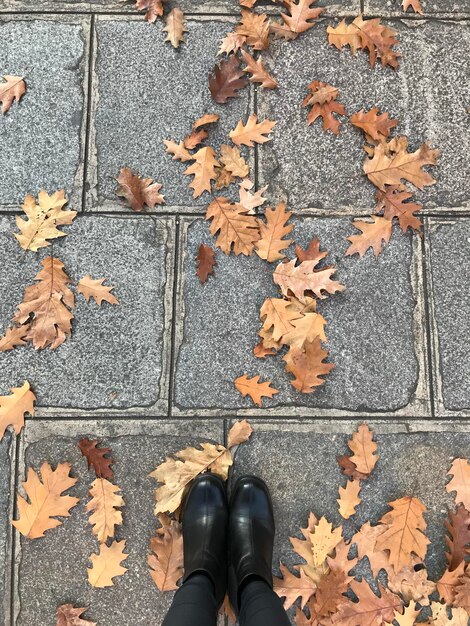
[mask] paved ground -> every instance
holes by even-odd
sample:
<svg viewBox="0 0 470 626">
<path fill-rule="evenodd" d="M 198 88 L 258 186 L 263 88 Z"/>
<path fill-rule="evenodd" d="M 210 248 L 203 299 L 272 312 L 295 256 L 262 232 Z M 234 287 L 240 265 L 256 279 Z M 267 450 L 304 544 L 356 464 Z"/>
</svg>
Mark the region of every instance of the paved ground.
<svg viewBox="0 0 470 626">
<path fill-rule="evenodd" d="M 0 74 L 27 74 L 28 93 L 19 107 L 0 119 L 0 330 L 4 329 L 38 267 L 38 257 L 23 254 L 11 234 L 24 195 L 65 187 L 73 208 L 82 212 L 67 237 L 52 246 L 72 278 L 106 275 L 122 303 L 112 308 L 78 303 L 73 337 L 54 353 L 24 348 L 0 355 L 0 395 L 29 378 L 38 396 L 38 412 L 16 444 L 7 436 L 0 444 L 0 600 L 4 607 L 0 626 L 53 624 L 56 605 L 68 601 L 91 606 L 90 619 L 118 626 L 158 624 L 172 596 L 158 593 L 145 568 L 148 540 L 154 529 L 152 481 L 146 475 L 169 453 L 201 440 L 223 441 L 231 420 L 237 415 L 252 416 L 255 432 L 252 442 L 239 450 L 234 473 L 259 472 L 272 485 L 279 531 L 275 555 L 289 563 L 288 535 L 305 523 L 310 509 L 339 523 L 336 505 L 339 472 L 335 460 L 358 421 L 366 417 L 378 431 L 382 463 L 367 487 L 360 520 L 380 518 L 386 502 L 412 489 L 429 507 L 430 534 L 439 546 L 429 558 L 432 574 L 442 569 L 442 519 L 449 500 L 443 488 L 451 458 L 469 455 L 470 379 L 470 185 L 470 83 L 468 73 L 470 6 L 466 0 L 423 0 L 425 18 L 402 14 L 399 0 L 318 1 L 327 8 L 320 25 L 291 44 L 274 44 L 269 62 L 281 86 L 276 92 L 249 90 L 225 107 L 212 104 L 206 80 L 220 40 L 237 19 L 238 1 L 178 2 L 188 15 L 188 41 L 176 52 L 165 42 L 161 23 L 150 26 L 121 0 L 39 0 L 31 11 L 31 0 L 0 0 Z M 313 235 L 319 236 L 348 291 L 321 304 L 321 313 L 327 318 L 331 353 L 336 368 L 318 394 L 300 395 L 289 385 L 279 359 L 260 362 L 251 355 L 259 326 L 258 309 L 267 295 L 276 293 L 268 265 L 258 258 L 217 257 L 217 276 L 202 288 L 195 276 L 194 257 L 199 243 L 212 240 L 203 219 L 207 197 L 193 200 L 182 177 L 183 167 L 166 156 L 161 140 L 182 138 L 195 118 L 208 110 L 221 114 L 217 146 L 239 118 L 255 111 L 279 121 L 272 141 L 255 152 L 258 189 L 268 183 L 270 203 L 284 198 L 295 215 L 294 239 L 305 246 Z M 425 231 L 422 239 L 396 234 L 380 258 L 344 258 L 352 216 L 367 214 L 373 204 L 373 190 L 361 174 L 362 142 L 357 132 L 347 126 L 338 138 L 322 132 L 319 124 L 307 128 L 300 105 L 307 83 L 316 78 L 337 85 L 348 113 L 376 105 L 390 112 L 415 147 L 426 140 L 441 149 L 436 186 L 418 196 L 425 205 Z M 130 572 L 111 590 L 91 590 L 83 577 L 93 545 L 82 504 L 68 523 L 38 543 L 21 542 L 9 529 L 13 488 L 28 466 L 68 459 L 80 481 L 74 493 L 86 495 L 86 470 L 75 445 L 82 434 L 101 437 L 115 449 L 117 478 L 127 498 L 123 535 L 128 539 Z M 369 67 L 365 55 L 342 54 L 326 46 L 325 27 L 339 16 L 358 14 L 361 9 L 370 15 L 382 15 L 399 33 L 403 58 L 398 72 Z M 116 199 L 114 178 L 126 164 L 164 184 L 166 204 L 149 215 L 133 215 Z M 269 378 L 281 392 L 259 410 L 233 390 L 233 379 L 244 372 Z"/>
</svg>

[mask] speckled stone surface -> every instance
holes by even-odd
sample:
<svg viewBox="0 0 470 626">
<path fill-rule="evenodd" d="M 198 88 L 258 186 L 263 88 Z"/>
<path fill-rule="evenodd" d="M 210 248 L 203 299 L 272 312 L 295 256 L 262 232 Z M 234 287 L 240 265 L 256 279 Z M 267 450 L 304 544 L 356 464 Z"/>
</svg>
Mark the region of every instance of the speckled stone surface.
<svg viewBox="0 0 470 626">
<path fill-rule="evenodd" d="M 7 626 L 7 617 L 10 611 L 10 598 L 7 592 L 11 571 L 9 555 L 10 534 L 10 522 L 9 518 L 10 506 L 11 455 L 12 439 L 10 433 L 6 433 L 4 437 L 0 442 L 0 626 Z M 7 392 L 7 390 L 2 390 L 2 394 Z"/>
<path fill-rule="evenodd" d="M 424 16 L 444 15 L 452 17 L 470 14 L 470 6 L 467 0 L 421 0 L 421 5 Z M 364 11 L 366 15 L 369 13 L 376 15 L 386 15 L 391 14 L 399 16 L 405 15 L 402 8 L 402 4 L 401 0 L 365 0 L 364 5 Z M 406 17 L 415 17 L 419 19 L 423 16 L 415 12 L 411 9 L 406 12 Z"/>
<path fill-rule="evenodd" d="M 260 327 L 259 310 L 265 298 L 280 293 L 272 279 L 275 264 L 269 264 L 254 255 L 250 257 L 228 257 L 218 251 L 215 272 L 203 286 L 195 275 L 195 257 L 200 243 L 213 244 L 207 225 L 197 220 L 189 227 L 188 240 L 184 240 L 184 279 L 179 288 L 182 304 L 177 314 L 182 342 L 177 354 L 174 404 L 176 410 L 219 409 L 253 408 L 253 403 L 236 391 L 232 382 L 239 376 L 260 374 L 263 381 L 268 379 L 281 393 L 262 402 L 264 407 L 283 407 L 288 415 L 299 407 L 311 407 L 319 410 L 334 409 L 393 411 L 411 402 L 417 383 L 418 369 L 413 336 L 412 319 L 415 302 L 410 279 L 411 248 L 409 238 L 397 233 L 382 255 L 376 260 L 370 251 L 363 259 L 344 257 L 348 242 L 344 239 L 355 231 L 349 218 L 335 219 L 307 219 L 296 221 L 292 238 L 305 247 L 313 236 L 319 237 L 323 248 L 331 252 L 324 263 L 337 265 L 336 279 L 346 286 L 347 290 L 319 302 L 318 311 L 329 321 L 326 329 L 332 360 L 337 366 L 327 378 L 327 383 L 314 394 L 301 394 L 291 386 L 280 355 L 257 360 L 252 354 Z"/>
<path fill-rule="evenodd" d="M 190 445 L 206 441 L 223 442 L 223 425 L 221 421 L 207 423 L 182 421 L 177 424 L 164 422 L 154 426 L 118 425 L 83 424 L 79 426 L 60 424 L 47 427 L 41 438 L 27 446 L 24 463 L 38 471 L 45 459 L 55 467 L 58 462 L 68 461 L 78 482 L 68 493 L 82 500 L 73 510 L 70 518 L 63 520 L 63 525 L 49 532 L 39 541 L 22 540 L 19 573 L 19 597 L 20 611 L 16 626 L 32 626 L 40 615 L 40 624 L 53 624 L 57 606 L 69 602 L 77 606 L 89 607 L 87 618 L 100 624 L 113 624 L 117 626 L 160 624 L 171 602 L 173 593 L 161 593 L 154 584 L 148 569 L 149 542 L 158 524 L 154 514 L 156 481 L 148 476 L 167 456 Z M 89 556 L 98 550 L 98 543 L 91 530 L 85 508 L 89 486 L 94 478 L 76 445 L 82 436 L 99 437 L 103 445 L 112 448 L 115 474 L 114 483 L 120 486 L 125 503 L 123 510 L 123 525 L 117 529 L 116 538 L 126 540 L 126 552 L 130 556 L 122 563 L 129 570 L 126 574 L 115 579 L 112 587 L 102 589 L 92 588 L 87 581 L 87 568 L 91 566 Z"/>
<path fill-rule="evenodd" d="M 438 352 L 439 377 L 441 381 L 444 407 L 451 411 L 470 409 L 470 390 L 467 382 L 470 376 L 470 349 L 469 345 L 470 325 L 470 295 L 468 289 L 468 277 L 470 270 L 470 221 L 466 220 L 456 221 L 430 222 L 430 244 L 431 272 L 433 288 L 433 305 L 437 334 L 436 348 Z"/>
<path fill-rule="evenodd" d="M 75 208 L 80 209 L 83 178 L 82 163 L 84 144 L 84 85 L 88 44 L 89 19 L 78 16 L 59 20 L 52 20 L 45 18 L 10 20 L 5 17 L 0 20 L 0 74 L 25 76 L 27 90 L 19 105 L 14 103 L 7 114 L 0 117 L 0 209 L 10 206 L 17 207 L 28 193 L 36 195 L 42 187 L 50 193 L 64 187 Z"/>
<path fill-rule="evenodd" d="M 467 78 L 467 55 L 470 44 L 470 30 L 467 22 L 387 21 L 399 34 L 401 59 L 398 71 L 380 66 L 371 69 L 367 54 L 360 51 L 353 57 L 348 47 L 341 51 L 327 45 L 326 26 L 337 22 L 326 20 L 290 45 L 279 43 L 272 48 L 274 74 L 280 85 L 279 89 L 271 92 L 259 91 L 258 106 L 262 116 L 278 120 L 273 139 L 260 150 L 260 184 L 269 184 L 272 192 L 288 201 L 290 208 L 300 209 L 308 207 L 334 211 L 345 208 L 354 213 L 374 206 L 374 188 L 362 173 L 364 158 L 362 133 L 343 118 L 340 136 L 323 132 L 320 119 L 308 127 L 306 120 L 307 111 L 301 105 L 311 81 L 318 80 L 331 84 L 339 89 L 338 101 L 345 105 L 348 116 L 360 110 L 378 107 L 400 121 L 397 132 L 409 136 L 411 150 L 416 150 L 425 140 L 442 151 L 438 166 L 431 169 L 439 183 L 415 195 L 429 209 L 469 206 L 470 196 L 467 181 L 470 174 L 470 165 L 467 157 L 470 146 L 470 135 L 467 110 L 470 102 L 470 84 Z"/>
<path fill-rule="evenodd" d="M 86 216 L 77 218 L 74 224 L 64 228 L 69 235 L 54 243 L 53 254 L 64 263 L 66 271 L 75 284 L 88 273 L 94 278 L 106 278 L 106 284 L 113 285 L 120 304 L 115 306 L 105 303 L 100 307 L 93 301 L 87 303 L 82 295 L 76 295 L 72 336 L 56 350 L 35 351 L 30 344 L 0 354 L 0 377 L 5 387 L 18 386 L 26 378 L 35 389 L 40 407 L 82 408 L 93 409 L 104 408 L 127 409 L 138 406 L 166 405 L 163 339 L 165 330 L 166 288 L 172 286 L 167 272 L 168 252 L 167 245 L 171 247 L 172 221 L 140 216 L 108 218 Z M 32 283 L 40 267 L 40 260 L 53 251 L 49 248 L 38 254 L 23 252 L 12 235 L 15 230 L 13 217 L 0 220 L 0 236 L 3 261 L 0 270 L 0 315 L 2 334 L 22 299 L 25 286 Z"/>
</svg>

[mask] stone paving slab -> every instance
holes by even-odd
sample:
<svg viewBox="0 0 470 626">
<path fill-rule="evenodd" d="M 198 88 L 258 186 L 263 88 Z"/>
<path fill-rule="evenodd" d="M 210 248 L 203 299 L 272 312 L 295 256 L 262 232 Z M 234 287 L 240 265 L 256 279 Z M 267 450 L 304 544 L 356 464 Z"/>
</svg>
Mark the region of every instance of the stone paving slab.
<svg viewBox="0 0 470 626">
<path fill-rule="evenodd" d="M 169 454 L 204 441 L 223 443 L 223 421 L 160 422 L 156 424 L 136 420 L 129 422 L 59 421 L 29 422 L 20 470 L 22 474 L 29 465 L 37 470 L 45 460 L 54 465 L 69 460 L 78 483 L 69 492 L 82 500 L 64 524 L 37 541 L 21 541 L 21 553 L 19 557 L 18 615 L 15 626 L 29 626 L 36 624 L 39 616 L 41 624 L 53 624 L 57 605 L 70 602 L 78 606 L 90 606 L 86 616 L 100 624 L 113 624 L 117 626 L 160 624 L 171 602 L 172 593 L 161 593 L 153 583 L 147 567 L 150 540 L 157 526 L 154 514 L 156 481 L 148 476 Z M 87 582 L 87 569 L 90 565 L 89 556 L 97 550 L 97 542 L 92 534 L 85 508 L 88 490 L 92 477 L 76 444 L 83 435 L 101 439 L 104 446 L 111 447 L 114 455 L 115 484 L 121 487 L 126 505 L 123 510 L 123 526 L 118 529 L 117 539 L 126 539 L 126 552 L 130 555 L 123 564 L 129 569 L 125 575 L 116 579 L 113 588 L 94 589 Z"/>
<path fill-rule="evenodd" d="M 468 290 L 468 278 L 470 270 L 470 220 L 462 219 L 458 221 L 446 221 L 430 220 L 428 224 L 429 271 L 433 294 L 432 303 L 432 326 L 433 332 L 435 383 L 439 415 L 470 413 L 470 390 L 467 384 L 470 376 L 470 350 L 469 346 L 470 328 L 470 296 Z"/>
<path fill-rule="evenodd" d="M 50 193 L 64 187 L 76 209 L 80 209 L 83 179 L 83 155 L 85 139 L 85 129 L 86 97 L 84 87 L 87 75 L 89 41 L 89 18 L 77 16 L 52 20 L 47 17 L 12 19 L 3 18 L 0 22 L 0 74 L 25 75 L 27 90 L 19 106 L 13 104 L 9 112 L 0 118 L 0 211 L 5 208 L 17 207 L 28 193 L 36 194 L 43 187 Z"/>
<path fill-rule="evenodd" d="M 0 626 L 7 626 L 7 622 L 10 611 L 10 597 L 8 592 L 10 587 L 10 577 L 11 571 L 9 554 L 10 546 L 11 529 L 9 520 L 11 503 L 10 494 L 12 472 L 11 472 L 13 448 L 11 435 L 8 431 L 0 442 Z"/>
<path fill-rule="evenodd" d="M 457 17 L 470 14 L 470 6 L 466 0 L 421 0 L 424 16 L 440 16 Z M 365 0 L 364 5 L 364 14 L 404 16 L 422 19 L 421 15 L 414 13 L 410 8 L 405 14 L 402 8 L 402 0 Z"/>
<path fill-rule="evenodd" d="M 60 414 L 79 408 L 92 410 L 121 409 L 138 412 L 144 407 L 155 415 L 167 414 L 167 351 L 172 282 L 174 221 L 143 216 L 111 218 L 83 216 L 65 230 L 70 234 L 54 244 L 53 254 L 65 264 L 65 270 L 75 283 L 89 273 L 94 278 L 106 277 L 108 285 L 113 285 L 120 303 L 117 307 L 105 304 L 100 308 L 93 302 L 87 303 L 81 295 L 77 296 L 72 336 L 56 350 L 35 351 L 30 344 L 0 354 L 0 375 L 3 391 L 28 379 L 36 392 L 39 406 Z M 23 252 L 11 234 L 15 230 L 13 217 L 0 219 L 0 234 L 3 264 L 0 269 L 0 323 L 3 332 L 22 299 L 25 286 L 31 284 L 40 267 L 39 260 L 51 253 L 49 248 L 37 255 Z"/>
<path fill-rule="evenodd" d="M 299 527 L 305 527 L 310 510 L 318 516 L 324 515 L 336 526 L 344 524 L 348 534 L 368 520 L 375 524 L 388 509 L 386 502 L 411 494 L 421 499 L 427 508 L 428 535 L 432 542 L 428 552 L 427 564 L 430 577 L 434 579 L 442 574 L 445 567 L 443 522 L 448 506 L 454 508 L 453 496 L 445 491 L 446 475 L 452 460 L 457 457 L 469 458 L 470 437 L 468 422 L 457 425 L 423 422 L 388 422 L 370 423 L 377 433 L 379 461 L 370 478 L 364 482 L 361 493 L 363 501 L 354 517 L 346 523 L 339 514 L 337 502 L 339 484 L 344 485 L 336 457 L 342 454 L 351 454 L 345 443 L 358 424 L 338 421 L 290 422 L 280 420 L 268 422 L 251 421 L 254 431 L 250 443 L 239 448 L 236 455 L 233 479 L 245 473 L 259 475 L 266 481 L 272 492 L 277 529 L 275 548 L 275 563 L 281 560 L 288 565 L 298 564 L 287 537 L 297 535 Z"/>
<path fill-rule="evenodd" d="M 328 46 L 326 28 L 331 21 L 326 20 L 291 44 L 278 44 L 272 48 L 274 74 L 280 85 L 279 89 L 271 92 L 259 90 L 258 107 L 262 114 L 278 121 L 273 140 L 260 149 L 260 184 L 269 184 L 277 197 L 287 199 L 290 207 L 295 209 L 314 208 L 328 213 L 342 211 L 354 214 L 374 206 L 374 188 L 362 174 L 364 158 L 362 133 L 344 120 L 340 137 L 323 132 L 320 120 L 309 127 L 306 121 L 306 110 L 300 107 L 309 83 L 316 79 L 332 84 L 340 90 L 339 101 L 345 104 L 348 116 L 364 107 L 367 111 L 375 105 L 400 121 L 399 132 L 409 136 L 412 150 L 426 140 L 442 151 L 438 166 L 432 170 L 439 184 L 415 195 L 429 209 L 468 207 L 470 200 L 467 180 L 470 173 L 470 164 L 467 157 L 470 146 L 470 135 L 467 110 L 470 102 L 470 85 L 467 79 L 467 59 L 470 42 L 470 30 L 467 22 L 421 21 L 411 20 L 386 22 L 399 31 L 401 62 L 398 72 L 380 67 L 370 68 L 367 54 L 360 52 L 353 58 L 349 50 L 340 51 Z"/>
<path fill-rule="evenodd" d="M 251 107 L 250 88 L 244 89 L 240 98 L 234 99 L 229 106 L 218 105 L 212 101 L 208 86 L 208 76 L 215 63 L 220 40 L 233 26 L 233 22 L 213 20 L 189 20 L 187 42 L 176 51 L 166 42 L 161 22 L 151 27 L 142 21 L 102 18 L 96 23 L 97 49 L 94 86 L 96 108 L 93 137 L 94 145 L 90 151 L 91 164 L 89 173 L 92 189 L 87 206 L 96 210 L 109 208 L 109 202 L 115 203 L 116 177 L 122 167 L 127 166 L 163 184 L 166 206 L 200 207 L 207 205 L 209 195 L 205 193 L 197 199 L 192 199 L 192 190 L 187 188 L 191 178 L 182 175 L 188 165 L 173 161 L 162 142 L 166 139 L 181 140 L 189 132 L 193 122 L 205 112 L 215 112 L 221 115 L 221 120 L 210 132 L 210 144 L 217 148 L 228 141 L 228 134 L 242 117 L 246 117 Z M 93 182 L 97 173 L 97 187 Z"/>
<path fill-rule="evenodd" d="M 271 277 L 276 264 L 269 264 L 256 257 L 228 257 L 218 251 L 215 273 L 203 286 L 195 276 L 195 257 L 200 243 L 214 244 L 206 223 L 196 219 L 187 229 L 187 236 L 182 236 L 182 263 L 178 293 L 180 299 L 177 320 L 175 388 L 173 414 L 202 414 L 274 412 L 281 415 L 343 415 L 345 411 L 374 412 L 392 412 L 400 410 L 411 415 L 429 414 L 422 363 L 424 347 L 421 296 L 416 291 L 419 282 L 419 263 L 408 238 L 396 233 L 384 253 L 376 261 L 371 252 L 361 260 L 343 256 L 348 244 L 345 238 L 354 231 L 350 218 L 308 218 L 296 221 L 292 237 L 305 248 L 312 237 L 318 236 L 324 249 L 331 252 L 324 263 L 338 266 L 336 278 L 347 287 L 346 291 L 319 302 L 318 309 L 328 322 L 326 329 L 332 360 L 336 365 L 323 386 L 314 394 L 301 394 L 292 387 L 280 356 L 257 359 L 252 354 L 260 327 L 259 310 L 266 297 L 280 293 Z M 250 399 L 244 398 L 234 389 L 233 380 L 242 374 L 261 375 L 262 380 L 268 379 L 280 393 L 272 399 L 264 400 L 262 409 L 258 410 Z"/>
</svg>

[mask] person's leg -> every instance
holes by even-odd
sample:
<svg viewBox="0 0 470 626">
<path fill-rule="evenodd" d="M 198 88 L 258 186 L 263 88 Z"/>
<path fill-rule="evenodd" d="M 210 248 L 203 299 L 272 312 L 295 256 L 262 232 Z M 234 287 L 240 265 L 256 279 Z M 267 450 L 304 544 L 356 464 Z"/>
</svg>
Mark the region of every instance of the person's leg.
<svg viewBox="0 0 470 626">
<path fill-rule="evenodd" d="M 239 622 L 240 626 L 257 626 L 264 624 L 271 626 L 290 626 L 290 622 L 284 609 L 282 602 L 278 596 L 264 580 L 254 577 L 252 580 L 248 579 L 242 588 L 240 595 L 240 609 Z"/>
<path fill-rule="evenodd" d="M 176 593 L 171 606 L 162 626 L 216 626 L 217 618 L 217 604 L 214 591 L 214 586 L 210 578 L 206 575 L 202 573 L 195 573 L 188 579 Z"/>
</svg>

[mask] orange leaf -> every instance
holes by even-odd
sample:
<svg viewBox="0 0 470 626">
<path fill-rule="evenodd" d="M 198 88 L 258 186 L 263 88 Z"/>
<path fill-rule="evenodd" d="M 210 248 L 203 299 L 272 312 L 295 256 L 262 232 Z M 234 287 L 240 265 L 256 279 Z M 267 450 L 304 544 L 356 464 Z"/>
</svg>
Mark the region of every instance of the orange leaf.
<svg viewBox="0 0 470 626">
<path fill-rule="evenodd" d="M 378 217 L 372 216 L 370 223 L 363 220 L 355 220 L 353 224 L 362 233 L 358 235 L 352 235 L 347 239 L 352 243 L 346 252 L 346 256 L 350 256 L 358 253 L 360 257 L 363 257 L 369 248 L 372 248 L 376 257 L 382 252 L 382 241 L 388 243 L 392 233 L 392 221 L 383 217 Z"/>
<path fill-rule="evenodd" d="M 260 83 L 263 88 L 268 89 L 274 89 L 278 87 L 278 83 L 276 81 L 269 73 L 265 67 L 261 59 L 255 60 L 254 57 L 244 50 L 242 50 L 241 53 L 242 57 L 247 65 L 243 70 L 245 73 L 249 73 L 253 75 L 248 79 L 253 83 Z"/>
<path fill-rule="evenodd" d="M 297 266 L 294 259 L 286 263 L 280 263 L 274 271 L 273 276 L 274 282 L 279 285 L 284 296 L 294 295 L 300 302 L 305 303 L 306 299 L 306 293 L 311 292 L 319 299 L 323 299 L 327 297 L 324 292 L 328 294 L 344 291 L 345 287 L 338 282 L 331 280 L 331 276 L 337 271 L 334 267 L 330 267 L 315 271 L 318 260 L 304 261 Z"/>
<path fill-rule="evenodd" d="M 305 250 L 298 244 L 295 247 L 295 253 L 299 262 L 310 260 L 316 261 L 318 265 L 319 261 L 326 257 L 328 253 L 320 251 L 320 242 L 318 238 L 313 238 L 310 242 L 308 246 Z"/>
<path fill-rule="evenodd" d="M 332 114 L 342 115 L 346 115 L 346 111 L 344 105 L 336 101 L 339 94 L 338 89 L 320 81 L 316 80 L 311 83 L 308 87 L 311 93 L 303 100 L 303 108 L 312 107 L 307 116 L 308 125 L 313 124 L 318 117 L 322 117 L 323 121 L 323 131 L 331 130 L 334 134 L 339 135 L 340 122 Z"/>
<path fill-rule="evenodd" d="M 256 243 L 256 252 L 260 258 L 267 260 L 269 262 L 273 262 L 286 257 L 281 251 L 289 247 L 293 240 L 282 239 L 292 231 L 293 225 L 286 225 L 286 223 L 292 215 L 291 212 L 287 211 L 284 203 L 280 203 L 275 209 L 267 208 L 265 212 L 266 222 L 259 221 L 260 231 L 260 238 Z"/>
<path fill-rule="evenodd" d="M 233 447 L 241 444 L 249 440 L 253 431 L 253 430 L 249 422 L 245 419 L 240 421 L 235 422 L 231 428 L 228 435 L 228 449 Z"/>
<path fill-rule="evenodd" d="M 195 162 L 186 169 L 184 173 L 186 175 L 194 175 L 194 178 L 188 186 L 193 189 L 193 198 L 197 198 L 205 191 L 211 191 L 211 180 L 215 180 L 217 178 L 216 169 L 219 165 L 212 147 L 202 147 L 191 157 Z"/>
<path fill-rule="evenodd" d="M 376 453 L 377 449 L 377 443 L 373 441 L 374 433 L 365 422 L 358 427 L 357 433 L 354 433 L 348 443 L 348 445 L 353 454 L 350 459 L 355 466 L 358 472 L 367 477 L 371 474 L 379 458 Z"/>
<path fill-rule="evenodd" d="M 388 138 L 391 129 L 397 126 L 399 120 L 390 119 L 388 113 L 379 114 L 379 108 L 375 107 L 366 113 L 362 110 L 352 115 L 350 119 L 351 123 L 362 130 L 365 134 L 367 139 L 371 139 L 374 141 L 380 141 L 384 138 Z"/>
<path fill-rule="evenodd" d="M 178 48 L 183 40 L 183 33 L 187 32 L 185 26 L 184 15 L 180 8 L 173 8 L 166 17 L 164 30 L 168 33 L 165 41 L 169 41 L 174 48 Z"/>
<path fill-rule="evenodd" d="M 274 590 L 280 598 L 285 598 L 284 603 L 284 609 L 287 610 L 294 604 L 299 596 L 301 599 L 301 609 L 305 606 L 307 602 L 314 593 L 316 589 L 316 584 L 300 569 L 299 576 L 294 575 L 286 566 L 280 563 L 279 567 L 281 572 L 282 578 L 273 577 L 274 586 Z"/>
<path fill-rule="evenodd" d="M 126 568 L 122 567 L 121 563 L 129 556 L 123 552 L 126 545 L 125 539 L 121 541 L 113 541 L 109 547 L 105 544 L 100 544 L 98 554 L 92 554 L 90 558 L 93 566 L 87 570 L 88 574 L 88 580 L 91 586 L 98 588 L 113 586 L 113 577 L 121 576 L 127 572 Z"/>
<path fill-rule="evenodd" d="M 151 23 L 155 22 L 157 18 L 163 16 L 163 2 L 166 0 L 136 0 L 136 9 L 140 11 L 141 10 L 146 10 L 145 20 Z"/>
<path fill-rule="evenodd" d="M 448 473 L 452 478 L 446 486 L 446 490 L 449 494 L 454 491 L 456 492 L 455 500 L 456 504 L 462 503 L 468 511 L 470 508 L 470 463 L 465 459 L 458 458 L 453 461 Z"/>
<path fill-rule="evenodd" d="M 334 368 L 334 364 L 324 362 L 330 352 L 322 348 L 320 338 L 318 337 L 310 342 L 306 342 L 303 347 L 292 345 L 283 359 L 286 363 L 286 371 L 294 375 L 295 379 L 290 382 L 297 390 L 303 393 L 311 393 L 315 391 L 316 387 L 323 385 L 326 381 L 321 377 L 328 374 Z"/>
<path fill-rule="evenodd" d="M 115 287 L 102 285 L 106 278 L 96 279 L 92 279 L 90 275 L 87 275 L 78 282 L 77 289 L 78 293 L 81 293 L 85 298 L 88 303 L 91 297 L 97 303 L 100 307 L 103 300 L 113 305 L 120 303 L 115 296 L 111 292 Z"/>
<path fill-rule="evenodd" d="M 339 505 L 339 510 L 340 514 L 344 519 L 348 519 L 356 513 L 356 508 L 361 502 L 361 498 L 358 496 L 361 488 L 361 484 L 359 480 L 348 480 L 345 488 L 339 486 L 339 498 L 337 501 Z"/>
<path fill-rule="evenodd" d="M 16 434 L 19 434 L 24 426 L 24 416 L 27 413 L 34 417 L 34 404 L 36 397 L 31 390 L 29 382 L 25 381 L 21 387 L 17 388 L 11 388 L 11 395 L 5 396 L 0 396 L 0 440 L 2 439 L 8 426 L 12 426 Z"/>
<path fill-rule="evenodd" d="M 424 14 L 423 8 L 421 2 L 421 0 L 402 0 L 402 6 L 405 13 L 410 6 L 413 10 L 413 11 L 422 15 Z"/>
<path fill-rule="evenodd" d="M 381 626 L 386 622 L 392 622 L 396 612 L 402 613 L 403 608 L 403 604 L 399 597 L 393 594 L 384 586 L 378 583 L 380 597 L 375 594 L 364 579 L 360 582 L 353 580 L 350 587 L 358 599 L 358 603 L 345 598 L 344 603 L 340 605 L 339 610 L 335 618 L 335 623 L 345 626 L 356 626 L 360 625 L 375 626 Z"/>
<path fill-rule="evenodd" d="M 459 505 L 454 513 L 449 509 L 448 514 L 449 519 L 444 522 L 445 527 L 448 533 L 445 539 L 448 550 L 445 554 L 448 562 L 448 568 L 452 571 L 470 555 L 470 513 L 463 505 Z"/>
<path fill-rule="evenodd" d="M 257 122 L 257 114 L 251 114 L 245 126 L 240 119 L 235 129 L 230 132 L 229 135 L 233 142 L 238 146 L 243 145 L 253 147 L 254 143 L 263 144 L 271 139 L 263 135 L 271 133 L 276 123 L 275 121 L 264 120 L 263 122 Z"/>
<path fill-rule="evenodd" d="M 391 220 L 396 217 L 403 232 L 410 228 L 418 233 L 422 229 L 422 221 L 414 214 L 422 209 L 422 205 L 405 201 L 411 198 L 413 194 L 406 190 L 402 190 L 400 186 L 386 186 L 385 192 L 380 190 L 376 193 L 377 204 L 375 212 L 380 214 L 383 210 L 383 215 L 386 219 Z"/>
<path fill-rule="evenodd" d="M 212 220 L 210 227 L 210 231 L 212 235 L 218 234 L 216 244 L 225 254 L 229 255 L 233 245 L 233 250 L 236 255 L 243 254 L 249 257 L 253 252 L 255 243 L 259 238 L 259 227 L 256 218 L 252 215 L 247 215 L 247 210 L 239 204 L 231 204 L 227 198 L 223 197 L 218 197 L 211 202 L 207 209 L 206 220 Z"/>
<path fill-rule="evenodd" d="M 295 33 L 301 33 L 306 31 L 313 27 L 315 23 L 309 20 L 316 20 L 325 9 L 324 7 L 312 8 L 312 4 L 314 4 L 317 0 L 298 0 L 297 4 L 294 0 L 290 0 L 286 4 L 290 15 L 282 14 L 282 18 L 290 30 Z"/>
<path fill-rule="evenodd" d="M 236 388 L 245 398 L 248 394 L 256 405 L 262 406 L 262 396 L 271 398 L 271 397 L 280 392 L 272 387 L 269 381 L 261 383 L 259 381 L 261 376 L 257 375 L 250 380 L 246 374 L 245 375 L 238 377 L 234 382 Z"/>
<path fill-rule="evenodd" d="M 131 169 L 126 167 L 121 169 L 120 173 L 117 179 L 116 179 L 120 186 L 117 191 L 116 194 L 126 200 L 133 210 L 137 212 L 142 211 L 145 205 L 153 209 L 157 204 L 164 204 L 164 196 L 159 193 L 162 185 L 156 183 L 150 178 L 143 178 L 138 175 L 133 174 Z"/>
<path fill-rule="evenodd" d="M 164 140 L 167 150 L 166 150 L 169 154 L 173 155 L 173 159 L 182 162 L 190 161 L 194 158 L 185 147 L 181 140 L 178 145 L 176 142 L 169 140 Z"/>
<path fill-rule="evenodd" d="M 246 43 L 255 50 L 261 50 L 266 49 L 269 45 L 269 20 L 265 14 L 258 14 L 251 11 L 243 10 L 241 12 L 242 17 L 241 22 L 236 29 L 236 33 L 245 37 L 246 37 Z"/>
</svg>

